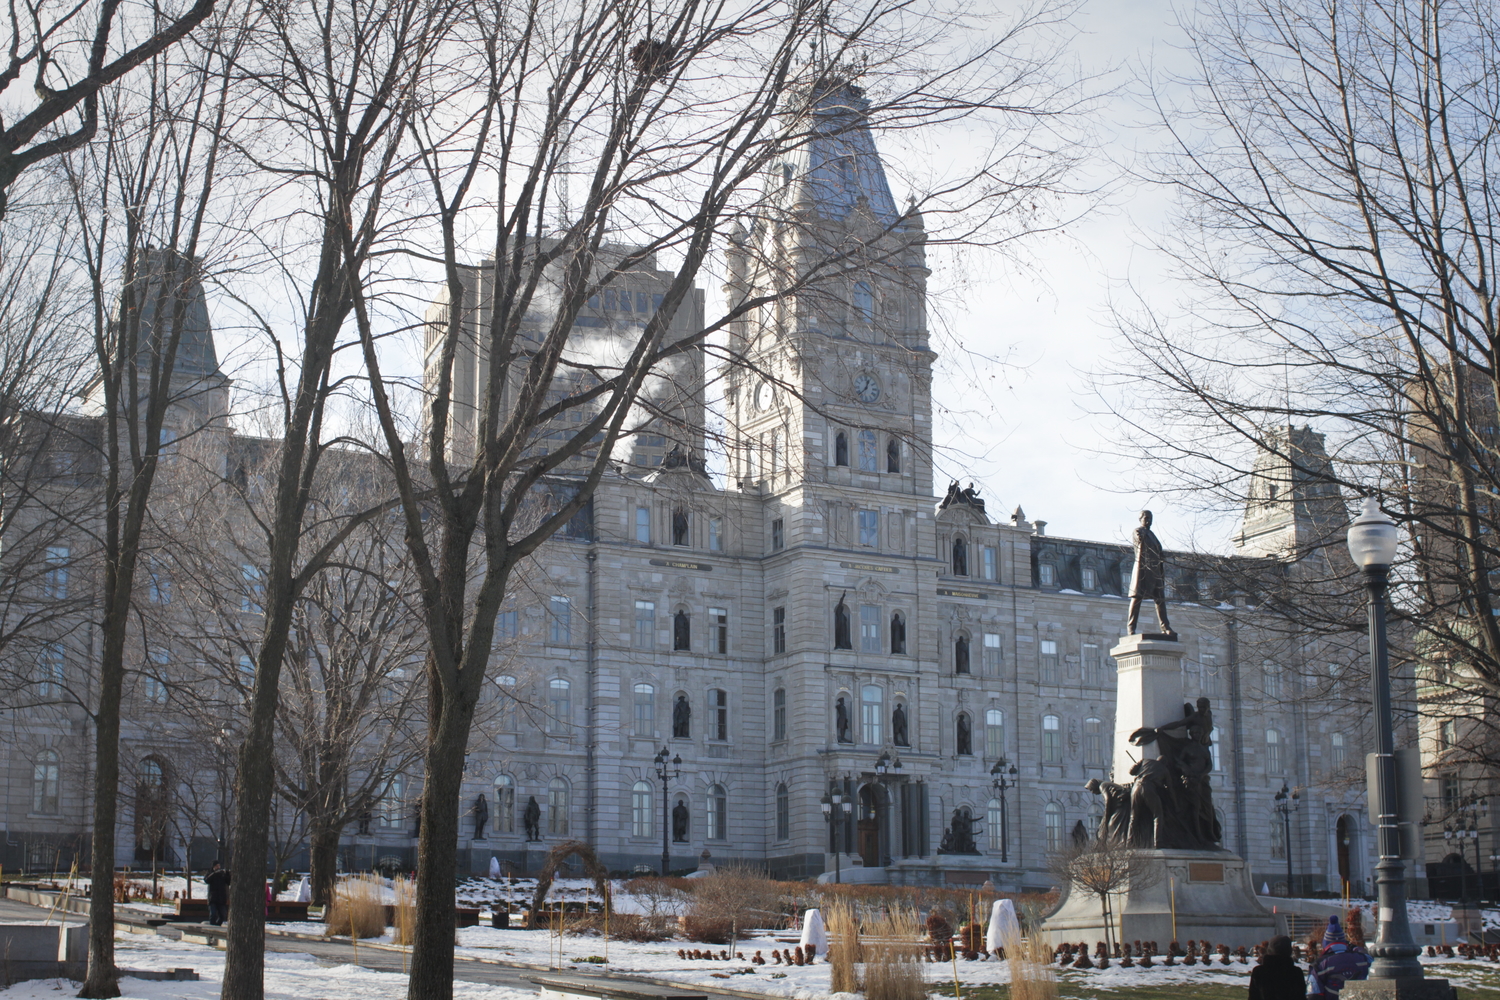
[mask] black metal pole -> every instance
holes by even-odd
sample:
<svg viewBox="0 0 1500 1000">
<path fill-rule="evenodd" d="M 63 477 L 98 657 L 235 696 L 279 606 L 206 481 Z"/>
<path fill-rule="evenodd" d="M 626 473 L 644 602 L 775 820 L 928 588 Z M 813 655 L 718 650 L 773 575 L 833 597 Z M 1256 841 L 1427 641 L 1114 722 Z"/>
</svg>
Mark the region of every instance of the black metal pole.
<svg viewBox="0 0 1500 1000">
<path fill-rule="evenodd" d="M 1008 817 L 1007 808 L 1006 789 L 1003 785 L 1000 789 L 1001 823 L 1001 839 L 1002 863 L 1008 863 Z"/>
<path fill-rule="evenodd" d="M 1290 899 L 1295 895 L 1292 856 L 1292 852 L 1290 828 L 1290 809 L 1287 803 L 1283 803 L 1281 809 L 1284 826 L 1284 841 L 1286 853 L 1287 883 L 1287 895 Z"/>
<path fill-rule="evenodd" d="M 1423 978 L 1423 970 L 1419 961 L 1420 947 L 1414 942 L 1408 918 L 1404 864 L 1400 856 L 1392 704 L 1386 635 L 1385 605 L 1389 566 L 1372 566 L 1364 571 L 1369 595 L 1368 619 L 1373 705 L 1376 727 L 1376 811 L 1378 818 L 1377 894 L 1380 917 L 1378 939 L 1370 950 L 1374 959 L 1369 976 L 1376 979 Z"/>
</svg>

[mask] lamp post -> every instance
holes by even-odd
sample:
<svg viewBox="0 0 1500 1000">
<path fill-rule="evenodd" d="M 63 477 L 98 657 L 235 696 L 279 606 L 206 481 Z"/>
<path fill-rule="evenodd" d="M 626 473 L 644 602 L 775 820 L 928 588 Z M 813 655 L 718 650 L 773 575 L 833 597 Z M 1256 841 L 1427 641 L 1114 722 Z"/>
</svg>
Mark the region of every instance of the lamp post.
<svg viewBox="0 0 1500 1000">
<path fill-rule="evenodd" d="M 848 815 L 852 810 L 852 804 L 842 793 L 837 782 L 830 782 L 830 791 L 821 798 L 820 804 L 826 822 L 831 823 L 832 845 L 835 856 L 835 882 L 841 882 L 840 828 Z"/>
<path fill-rule="evenodd" d="M 653 759 L 657 776 L 663 786 L 663 820 L 661 870 L 662 877 L 670 877 L 669 841 L 670 833 L 670 823 L 669 782 L 680 777 L 680 766 L 682 762 L 680 755 L 675 755 L 669 760 L 667 756 L 668 748 L 665 745 Z"/>
<path fill-rule="evenodd" d="M 1275 810 L 1282 817 L 1287 875 L 1287 898 L 1295 896 L 1290 825 L 1290 816 L 1300 807 L 1300 789 L 1290 789 L 1284 780 L 1282 787 L 1273 797 Z"/>
<path fill-rule="evenodd" d="M 1008 764 L 1006 757 L 1000 756 L 990 770 L 992 778 L 992 788 L 996 791 L 1000 804 L 1000 829 L 1001 863 L 1008 863 L 1008 819 L 1006 793 L 1007 789 L 1015 787 L 1018 783 L 1018 768 L 1013 764 Z"/>
<path fill-rule="evenodd" d="M 1370 950 L 1374 958 L 1370 974 L 1371 980 L 1423 979 L 1423 969 L 1418 959 L 1420 948 L 1414 941 L 1408 919 L 1404 865 L 1400 850 L 1393 720 L 1386 634 L 1385 609 L 1389 570 L 1399 546 L 1395 522 L 1383 512 L 1372 496 L 1348 530 L 1347 545 L 1355 566 L 1362 570 L 1369 596 L 1368 619 L 1375 740 L 1376 787 L 1370 790 L 1374 794 L 1378 826 L 1377 894 L 1380 917 L 1377 941 Z"/>
</svg>

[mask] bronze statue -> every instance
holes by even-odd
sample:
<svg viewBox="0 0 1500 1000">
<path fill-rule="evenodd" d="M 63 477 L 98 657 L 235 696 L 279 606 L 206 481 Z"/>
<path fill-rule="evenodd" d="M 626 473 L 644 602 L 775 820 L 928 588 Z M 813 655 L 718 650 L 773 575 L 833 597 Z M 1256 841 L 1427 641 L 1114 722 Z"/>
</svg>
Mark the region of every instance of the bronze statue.
<svg viewBox="0 0 1500 1000">
<path fill-rule="evenodd" d="M 836 700 L 836 737 L 838 743 L 852 743 L 850 728 L 850 716 L 846 701 L 842 696 Z"/>
<path fill-rule="evenodd" d="M 1131 815 L 1131 787 L 1111 781 L 1103 781 L 1091 778 L 1085 785 L 1085 789 L 1100 795 L 1104 801 L 1104 814 L 1099 826 L 1098 836 L 1102 841 L 1122 845 L 1128 843 L 1129 827 Z"/>
<path fill-rule="evenodd" d="M 957 720 L 956 727 L 956 754 L 961 755 L 972 755 L 972 731 L 968 715 L 961 712 Z"/>
<path fill-rule="evenodd" d="M 892 722 L 893 744 L 904 747 L 909 746 L 906 709 L 903 704 L 898 702 L 893 711 Z"/>
<path fill-rule="evenodd" d="M 1127 634 L 1136 634 L 1141 601 L 1148 598 L 1154 602 L 1162 635 L 1175 639 L 1176 635 L 1169 623 L 1165 597 L 1165 566 L 1162 546 L 1152 530 L 1153 516 L 1151 511 L 1143 510 L 1140 515 L 1140 525 L 1133 533 L 1135 558 L 1131 581 Z"/>
<path fill-rule="evenodd" d="M 691 710 L 686 695 L 679 694 L 673 707 L 673 739 L 690 739 L 690 722 Z"/>
<path fill-rule="evenodd" d="M 527 842 L 541 841 L 540 827 L 541 811 L 535 796 L 530 796 L 526 807 L 523 813 L 523 820 Z"/>
<path fill-rule="evenodd" d="M 953 812 L 949 826 L 945 830 L 938 853 L 943 854 L 979 854 L 975 841 L 974 828 L 978 821 L 972 817 L 966 807 L 958 807 Z"/>
<path fill-rule="evenodd" d="M 1195 705 L 1184 705 L 1182 717 L 1154 727 L 1141 727 L 1130 735 L 1130 742 L 1138 747 L 1155 743 L 1158 754 L 1135 763 L 1129 770 L 1133 780 L 1128 786 L 1092 780 L 1085 787 L 1105 798 L 1105 816 L 1098 836 L 1118 842 L 1122 840 L 1136 847 L 1201 850 L 1218 849 L 1223 832 L 1213 807 L 1210 776 L 1213 768 L 1212 745 L 1213 721 L 1209 700 L 1200 697 Z"/>
<path fill-rule="evenodd" d="M 689 819 L 688 807 L 684 801 L 678 800 L 672 811 L 672 840 L 676 843 L 686 843 L 688 839 Z"/>
<path fill-rule="evenodd" d="M 489 819 L 489 809 L 485 795 L 480 793 L 475 802 L 473 810 L 475 830 L 474 839 L 479 840 L 485 839 L 485 827 Z"/>
</svg>

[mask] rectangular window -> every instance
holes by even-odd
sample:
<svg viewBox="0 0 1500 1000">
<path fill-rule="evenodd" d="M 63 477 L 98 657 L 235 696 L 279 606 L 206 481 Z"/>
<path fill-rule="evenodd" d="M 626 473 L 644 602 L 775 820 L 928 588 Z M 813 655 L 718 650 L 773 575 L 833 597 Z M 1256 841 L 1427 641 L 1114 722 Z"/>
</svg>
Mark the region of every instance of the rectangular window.
<svg viewBox="0 0 1500 1000">
<path fill-rule="evenodd" d="M 781 551 L 785 546 L 784 521 L 780 518 L 772 520 L 771 527 L 771 545 L 772 551 Z"/>
<path fill-rule="evenodd" d="M 727 692 L 721 689 L 717 689 L 711 692 L 711 703 L 712 713 L 710 738 L 719 741 L 728 741 L 728 715 Z"/>
<path fill-rule="evenodd" d="M 878 472 L 877 457 L 877 441 L 875 432 L 871 430 L 863 430 L 858 433 L 858 466 L 861 471 Z"/>
<path fill-rule="evenodd" d="M 635 514 L 635 541 L 641 544 L 649 544 L 651 540 L 650 508 L 646 507 L 637 507 Z"/>
<path fill-rule="evenodd" d="M 983 578 L 989 580 L 998 580 L 998 552 L 994 546 L 984 546 L 982 550 L 982 568 Z"/>
<path fill-rule="evenodd" d="M 43 699 L 52 699 L 61 697 L 66 680 L 65 651 L 62 643 L 47 643 L 42 649 L 38 667 L 38 696 Z"/>
<path fill-rule="evenodd" d="M 1085 763 L 1096 766 L 1102 766 L 1104 762 L 1103 737 L 1102 721 L 1097 718 L 1089 718 L 1084 721 L 1083 748 Z"/>
<path fill-rule="evenodd" d="M 1052 564 L 1048 563 L 1043 563 L 1039 565 L 1039 582 L 1041 586 L 1049 587 L 1055 585 L 1055 570 Z"/>
<path fill-rule="evenodd" d="M 1100 651 L 1099 645 L 1095 643 L 1083 643 L 1081 651 L 1082 679 L 1084 684 L 1088 686 L 1099 686 L 1102 682 Z"/>
<path fill-rule="evenodd" d="M 1217 696 L 1219 692 L 1219 685 L 1220 677 L 1216 654 L 1200 654 L 1200 660 L 1202 677 L 1201 684 L 1201 694 L 1205 696 Z"/>
<path fill-rule="evenodd" d="M 147 566 L 149 599 L 151 603 L 163 605 L 171 603 L 172 598 L 171 580 L 167 578 L 162 570 L 153 563 Z"/>
<path fill-rule="evenodd" d="M 1043 718 L 1042 745 L 1042 762 L 1056 764 L 1062 762 L 1060 719 L 1056 716 L 1048 715 Z"/>
<path fill-rule="evenodd" d="M 1097 575 L 1095 569 L 1088 567 L 1084 567 L 1081 571 L 1082 590 L 1091 591 L 1097 588 Z"/>
<path fill-rule="evenodd" d="M 655 607 L 654 602 L 646 601 L 634 601 L 635 610 L 633 644 L 638 649 L 649 649 L 654 648 L 656 640 L 655 629 Z"/>
<path fill-rule="evenodd" d="M 242 591 L 240 607 L 241 612 L 258 614 L 263 612 L 262 604 L 264 595 L 264 581 L 259 567 L 248 564 L 242 564 Z"/>
<path fill-rule="evenodd" d="M 1058 680 L 1059 659 L 1057 642 L 1053 640 L 1040 640 L 1040 671 L 1042 683 L 1056 684 Z"/>
<path fill-rule="evenodd" d="M 721 518 L 710 518 L 708 524 L 708 546 L 710 551 L 723 551 L 723 523 Z"/>
<path fill-rule="evenodd" d="M 773 609 L 772 650 L 774 654 L 784 654 L 787 648 L 786 637 L 786 607 L 777 607 Z"/>
<path fill-rule="evenodd" d="M 653 685 L 648 684 L 637 684 L 634 689 L 634 711 L 635 735 L 641 737 L 653 737 L 655 733 L 654 724 L 655 706 Z"/>
<path fill-rule="evenodd" d="M 1001 643 L 1001 635 L 997 633 L 985 633 L 983 638 L 982 661 L 982 668 L 985 676 L 994 677 L 1001 675 L 1003 651 Z"/>
<path fill-rule="evenodd" d="M 569 644 L 571 640 L 571 606 L 570 599 L 565 596 L 554 595 L 549 598 L 550 622 L 549 638 L 553 644 Z"/>
<path fill-rule="evenodd" d="M 498 612 L 496 619 L 495 632 L 496 639 L 502 640 L 515 638 L 518 634 L 518 613 L 514 610 Z"/>
<path fill-rule="evenodd" d="M 728 609 L 711 607 L 708 610 L 710 631 L 709 642 L 711 651 L 721 655 L 727 654 L 728 640 Z"/>
<path fill-rule="evenodd" d="M 874 510 L 859 510 L 858 515 L 858 533 L 860 546 L 873 547 L 878 546 L 878 512 Z"/>
<path fill-rule="evenodd" d="M 779 688 L 773 692 L 773 741 L 782 741 L 786 739 L 787 733 L 787 719 L 786 690 Z"/>
<path fill-rule="evenodd" d="M 1004 716 L 1002 711 L 998 709 L 988 709 L 985 714 L 985 738 L 986 756 L 994 761 L 1004 756 Z"/>
<path fill-rule="evenodd" d="M 44 597 L 51 599 L 65 599 L 68 595 L 70 549 L 65 546 L 49 546 L 46 550 L 46 569 L 44 579 Z"/>
<path fill-rule="evenodd" d="M 880 621 L 881 613 L 878 605 L 860 605 L 860 647 L 862 652 L 879 653 L 882 649 L 880 630 Z"/>
</svg>

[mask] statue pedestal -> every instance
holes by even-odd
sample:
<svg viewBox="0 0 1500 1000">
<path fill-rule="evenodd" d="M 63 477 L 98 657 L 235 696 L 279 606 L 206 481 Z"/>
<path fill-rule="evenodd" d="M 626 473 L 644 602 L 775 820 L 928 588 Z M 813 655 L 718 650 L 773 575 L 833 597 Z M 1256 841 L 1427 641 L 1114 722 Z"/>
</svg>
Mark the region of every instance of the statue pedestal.
<svg viewBox="0 0 1500 1000">
<path fill-rule="evenodd" d="M 1249 865 L 1230 851 L 1141 850 L 1161 876 L 1151 885 L 1129 888 L 1110 897 L 1115 939 L 1121 941 L 1154 941 L 1164 951 L 1171 941 L 1208 940 L 1212 945 L 1253 946 L 1276 935 L 1275 917 L 1258 902 L 1251 884 Z M 1087 942 L 1091 949 L 1096 941 L 1106 940 L 1099 898 L 1065 885 L 1059 907 L 1044 921 L 1043 933 L 1051 944 Z"/>
<path fill-rule="evenodd" d="M 1130 783 L 1130 767 L 1144 756 L 1155 756 L 1155 746 L 1137 747 L 1128 742 L 1130 735 L 1141 727 L 1157 727 L 1183 716 L 1182 707 L 1185 702 L 1181 673 L 1185 650 L 1180 642 L 1137 634 L 1123 637 L 1108 654 L 1116 660 L 1118 681 L 1113 754 L 1113 780 L 1122 784 Z"/>
</svg>

